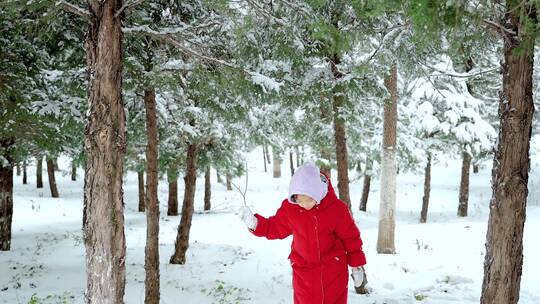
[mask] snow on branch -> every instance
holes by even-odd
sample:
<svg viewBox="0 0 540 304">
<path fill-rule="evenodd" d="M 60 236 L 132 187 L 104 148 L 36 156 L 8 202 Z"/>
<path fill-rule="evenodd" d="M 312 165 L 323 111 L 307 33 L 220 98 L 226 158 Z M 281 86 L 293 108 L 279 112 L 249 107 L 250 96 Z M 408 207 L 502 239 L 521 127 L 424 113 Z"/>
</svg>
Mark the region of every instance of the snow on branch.
<svg viewBox="0 0 540 304">
<path fill-rule="evenodd" d="M 174 34 L 180 33 L 180 31 L 176 31 L 172 32 L 169 30 L 161 32 L 160 31 L 156 31 L 147 26 L 138 26 L 129 28 L 125 27 L 121 30 L 125 33 L 147 35 L 166 42 L 176 47 L 186 55 L 197 58 L 202 61 L 211 63 L 241 71 L 245 75 L 251 76 L 252 82 L 262 87 L 264 91 L 269 90 L 278 92 L 280 87 L 282 84 L 269 77 L 256 72 L 247 70 L 233 63 L 220 59 L 202 54 L 197 51 L 190 48 L 175 39 Z"/>
<path fill-rule="evenodd" d="M 263 15 L 279 24 L 279 25 L 284 26 L 286 25 L 286 22 L 282 20 L 282 19 L 275 16 L 270 12 L 264 9 L 258 2 L 258 0 L 254 1 L 255 0 L 246 0 L 249 6 L 253 7 L 255 10 L 259 12 Z"/>
<path fill-rule="evenodd" d="M 420 62 L 420 64 L 433 71 L 440 73 L 439 75 L 430 75 L 433 76 L 447 76 L 457 78 L 470 78 L 485 74 L 499 71 L 499 67 L 489 69 L 485 70 L 474 73 L 453 73 L 439 69 L 430 65 Z"/>
<path fill-rule="evenodd" d="M 89 11 L 70 3 L 63 0 L 60 0 L 56 2 L 56 6 L 61 6 L 65 11 L 70 12 L 79 16 L 86 17 L 84 18 L 88 18 L 90 17 L 90 13 Z"/>
<path fill-rule="evenodd" d="M 126 12 L 145 1 L 146 0 L 134 0 L 132 1 L 126 1 L 120 9 L 115 13 L 114 17 L 117 18 L 123 11 L 127 11 Z"/>
</svg>

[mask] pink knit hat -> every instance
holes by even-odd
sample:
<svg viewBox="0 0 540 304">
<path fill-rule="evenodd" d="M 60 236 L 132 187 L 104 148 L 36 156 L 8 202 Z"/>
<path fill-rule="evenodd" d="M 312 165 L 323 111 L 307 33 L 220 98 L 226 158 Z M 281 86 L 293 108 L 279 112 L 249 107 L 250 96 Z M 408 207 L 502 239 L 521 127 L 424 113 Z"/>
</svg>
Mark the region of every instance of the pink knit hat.
<svg viewBox="0 0 540 304">
<path fill-rule="evenodd" d="M 314 199 L 318 204 L 325 197 L 328 191 L 328 187 L 325 176 L 321 174 L 319 168 L 312 162 L 307 162 L 297 168 L 289 184 L 289 193 L 288 200 L 292 203 L 296 203 L 293 199 L 293 195 L 300 194 L 306 195 Z"/>
</svg>

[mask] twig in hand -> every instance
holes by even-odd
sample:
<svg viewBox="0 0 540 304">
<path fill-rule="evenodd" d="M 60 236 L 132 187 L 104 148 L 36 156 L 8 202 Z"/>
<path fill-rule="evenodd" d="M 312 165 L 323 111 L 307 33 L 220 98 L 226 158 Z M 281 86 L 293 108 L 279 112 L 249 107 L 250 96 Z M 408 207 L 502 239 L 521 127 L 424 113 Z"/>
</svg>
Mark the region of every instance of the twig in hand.
<svg viewBox="0 0 540 304">
<path fill-rule="evenodd" d="M 237 190 L 241 194 L 243 198 L 244 206 L 247 206 L 246 197 L 247 190 L 248 184 L 248 176 L 249 178 L 247 163 L 246 161 L 246 181 L 244 191 L 241 190 L 236 184 L 231 181 L 231 183 Z"/>
</svg>

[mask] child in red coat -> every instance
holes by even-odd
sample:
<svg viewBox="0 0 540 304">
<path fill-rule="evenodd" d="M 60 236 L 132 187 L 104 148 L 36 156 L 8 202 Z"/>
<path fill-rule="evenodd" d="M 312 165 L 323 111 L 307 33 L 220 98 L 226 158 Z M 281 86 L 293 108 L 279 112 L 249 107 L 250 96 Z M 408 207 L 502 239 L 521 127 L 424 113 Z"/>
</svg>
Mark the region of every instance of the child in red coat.
<svg viewBox="0 0 540 304">
<path fill-rule="evenodd" d="M 363 267 L 366 263 L 359 231 L 346 204 L 338 199 L 328 178 L 322 174 L 314 163 L 308 162 L 296 170 L 289 185 L 289 197 L 284 200 L 274 216 L 266 218 L 258 214 L 254 215 L 248 207 L 243 207 L 240 211 L 240 216 L 254 235 L 271 239 L 283 239 L 292 234 L 293 238 L 289 257 L 293 272 L 294 304 L 347 304 L 348 282 L 348 264 L 352 269 L 352 276 L 356 291 L 364 294 L 367 281 Z"/>
</svg>

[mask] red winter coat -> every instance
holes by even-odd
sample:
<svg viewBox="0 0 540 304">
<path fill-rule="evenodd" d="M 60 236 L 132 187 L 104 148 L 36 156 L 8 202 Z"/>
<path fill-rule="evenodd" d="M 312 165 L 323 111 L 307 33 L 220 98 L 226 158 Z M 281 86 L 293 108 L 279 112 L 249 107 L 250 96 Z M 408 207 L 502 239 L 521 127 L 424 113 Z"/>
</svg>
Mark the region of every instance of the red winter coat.
<svg viewBox="0 0 540 304">
<path fill-rule="evenodd" d="M 297 204 L 289 203 L 288 198 L 284 200 L 274 216 L 267 219 L 257 213 L 257 228 L 251 232 L 257 236 L 269 239 L 282 239 L 292 234 L 293 238 L 289 257 L 293 271 L 294 304 L 347 304 L 348 280 L 348 265 L 352 267 L 366 265 L 366 260 L 359 231 L 346 204 L 338 199 L 332 186 L 328 181 L 328 192 L 321 202 L 310 210 L 306 210 Z"/>
</svg>

